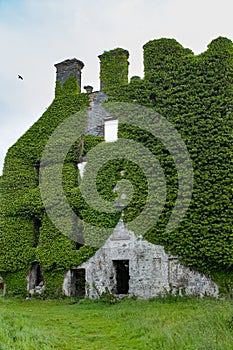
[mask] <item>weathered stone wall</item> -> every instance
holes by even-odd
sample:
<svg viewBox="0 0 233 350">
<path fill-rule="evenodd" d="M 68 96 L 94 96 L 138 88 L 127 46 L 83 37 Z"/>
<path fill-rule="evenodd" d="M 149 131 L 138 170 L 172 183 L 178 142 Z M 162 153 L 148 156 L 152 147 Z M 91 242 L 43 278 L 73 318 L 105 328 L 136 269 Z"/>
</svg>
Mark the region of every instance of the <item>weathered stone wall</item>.
<svg viewBox="0 0 233 350">
<path fill-rule="evenodd" d="M 62 85 L 70 76 L 74 76 L 77 79 L 79 87 L 81 88 L 81 71 L 84 66 L 84 63 L 81 61 L 74 58 L 75 59 L 68 59 L 62 62 L 58 63 L 54 65 L 56 67 L 57 71 L 56 76 L 56 80 L 60 82 Z"/>
<path fill-rule="evenodd" d="M 86 134 L 91 134 L 95 136 L 103 136 L 103 133 L 104 119 L 108 117 L 109 115 L 102 105 L 103 102 L 107 100 L 107 95 L 102 91 L 100 92 L 94 92 L 90 94 L 89 93 L 90 101 L 90 105 L 88 111 Z"/>
<path fill-rule="evenodd" d="M 62 287 L 63 292 L 65 295 L 70 297 L 73 296 L 74 292 L 74 290 L 73 292 L 74 287 L 72 283 L 73 276 L 72 275 L 72 271 L 70 270 L 68 270 L 64 277 L 64 279 Z"/>
<path fill-rule="evenodd" d="M 171 291 L 175 293 L 200 296 L 209 295 L 216 297 L 218 296 L 218 287 L 210 278 L 186 267 L 180 263 L 177 256 L 166 254 L 162 246 L 152 244 L 142 238 L 136 238 L 133 232 L 127 230 L 122 221 L 120 221 L 103 247 L 98 250 L 95 255 L 77 268 L 85 268 L 86 272 L 86 297 L 93 299 L 97 299 L 107 288 L 112 294 L 116 294 L 116 272 L 114 266 L 114 261 L 121 260 L 129 260 L 129 286 L 128 295 L 146 299 Z"/>
</svg>

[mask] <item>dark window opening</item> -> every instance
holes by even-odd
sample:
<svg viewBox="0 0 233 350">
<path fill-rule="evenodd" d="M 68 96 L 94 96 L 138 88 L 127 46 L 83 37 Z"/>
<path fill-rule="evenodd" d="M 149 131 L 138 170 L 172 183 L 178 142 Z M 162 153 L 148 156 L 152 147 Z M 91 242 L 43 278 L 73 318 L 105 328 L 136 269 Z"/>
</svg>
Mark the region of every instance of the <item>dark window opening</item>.
<svg viewBox="0 0 233 350">
<path fill-rule="evenodd" d="M 129 277 L 130 279 L 129 272 L 129 260 L 114 260 L 113 263 L 115 269 L 116 277 L 116 293 L 119 294 L 128 294 L 129 288 Z"/>
<path fill-rule="evenodd" d="M 41 265 L 38 263 L 36 269 L 36 275 L 35 286 L 39 286 L 43 281 L 44 283 L 44 279 L 43 278 Z"/>
<path fill-rule="evenodd" d="M 79 250 L 82 246 L 83 248 L 83 244 L 78 242 L 76 242 L 75 247 L 76 250 Z"/>
<path fill-rule="evenodd" d="M 71 272 L 71 296 L 75 297 L 79 297 L 81 298 L 85 296 L 85 282 L 86 284 L 85 277 L 85 269 L 72 269 Z"/>
<path fill-rule="evenodd" d="M 40 233 L 41 221 L 38 217 L 34 217 L 34 240 L 33 247 L 37 247 L 39 243 Z"/>
</svg>

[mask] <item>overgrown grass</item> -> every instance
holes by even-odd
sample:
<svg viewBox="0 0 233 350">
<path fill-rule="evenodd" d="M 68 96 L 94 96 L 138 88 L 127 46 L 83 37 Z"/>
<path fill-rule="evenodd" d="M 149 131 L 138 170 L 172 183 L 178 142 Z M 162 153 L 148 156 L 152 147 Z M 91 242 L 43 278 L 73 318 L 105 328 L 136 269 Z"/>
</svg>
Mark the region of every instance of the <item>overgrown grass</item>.
<svg viewBox="0 0 233 350">
<path fill-rule="evenodd" d="M 231 300 L 193 299 L 157 299 L 150 301 L 125 300 L 114 303 L 100 301 L 96 302 L 85 300 L 78 301 L 69 299 L 59 300 L 25 300 L 0 298 L 0 350 L 24 350 L 47 350 L 51 349 L 68 350 L 74 349 L 111 350 L 132 349 L 173 350 L 216 350 L 233 349 L 233 304 Z"/>
</svg>

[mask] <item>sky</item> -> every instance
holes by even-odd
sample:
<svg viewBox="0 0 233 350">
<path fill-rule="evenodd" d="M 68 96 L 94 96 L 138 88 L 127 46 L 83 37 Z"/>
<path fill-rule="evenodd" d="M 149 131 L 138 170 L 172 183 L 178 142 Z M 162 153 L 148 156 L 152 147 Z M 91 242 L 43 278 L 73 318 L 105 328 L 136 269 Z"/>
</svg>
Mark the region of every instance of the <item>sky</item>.
<svg viewBox="0 0 233 350">
<path fill-rule="evenodd" d="M 233 4 L 232 0 L 123 0 L 0 0 L 0 151 L 0 175 L 2 171 L 4 158 L 8 149 L 42 114 L 50 104 L 54 97 L 56 71 L 54 64 L 69 58 L 77 58 L 84 62 L 85 66 L 82 71 L 82 86 L 92 85 L 95 90 L 99 90 L 99 60 L 97 56 L 105 51 L 120 47 L 129 50 L 130 56 L 129 77 L 136 75 L 143 77 L 143 45 L 150 40 L 161 38 L 174 38 L 185 47 L 190 48 L 196 55 L 207 49 L 207 45 L 214 39 L 220 36 L 227 37 L 233 41 L 233 29 L 232 20 Z M 23 80 L 18 79 L 18 74 L 23 76 Z"/>
</svg>

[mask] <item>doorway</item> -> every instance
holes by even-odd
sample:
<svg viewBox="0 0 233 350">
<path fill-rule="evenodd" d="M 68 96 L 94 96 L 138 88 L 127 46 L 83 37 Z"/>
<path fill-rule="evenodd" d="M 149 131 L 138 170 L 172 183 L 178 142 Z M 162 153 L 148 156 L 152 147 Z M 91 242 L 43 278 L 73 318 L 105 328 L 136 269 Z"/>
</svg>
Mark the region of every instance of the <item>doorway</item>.
<svg viewBox="0 0 233 350">
<path fill-rule="evenodd" d="M 129 288 L 129 277 L 130 279 L 129 272 L 129 260 L 115 260 L 114 259 L 113 264 L 115 270 L 116 278 L 116 294 L 128 294 Z"/>
<path fill-rule="evenodd" d="M 28 276 L 28 285 L 27 289 L 30 294 L 32 294 L 36 293 L 41 294 L 44 290 L 44 280 L 42 272 L 42 267 L 40 263 L 36 261 L 35 260 L 32 264 L 32 266 Z"/>
<path fill-rule="evenodd" d="M 85 269 L 71 269 L 71 296 L 76 297 L 81 297 L 79 298 L 85 297 L 85 282 L 86 284 L 85 277 Z"/>
</svg>

